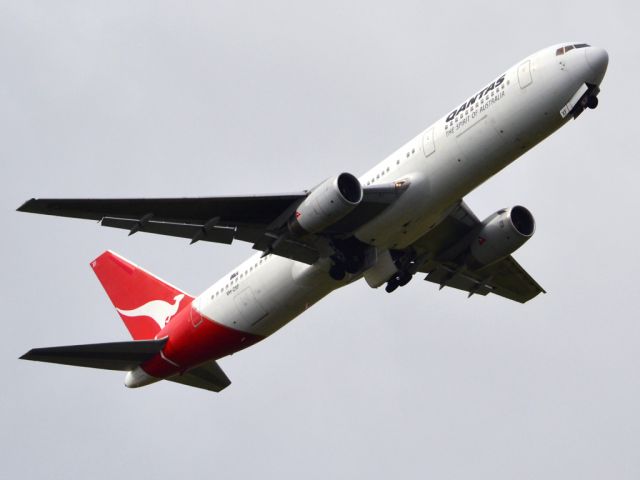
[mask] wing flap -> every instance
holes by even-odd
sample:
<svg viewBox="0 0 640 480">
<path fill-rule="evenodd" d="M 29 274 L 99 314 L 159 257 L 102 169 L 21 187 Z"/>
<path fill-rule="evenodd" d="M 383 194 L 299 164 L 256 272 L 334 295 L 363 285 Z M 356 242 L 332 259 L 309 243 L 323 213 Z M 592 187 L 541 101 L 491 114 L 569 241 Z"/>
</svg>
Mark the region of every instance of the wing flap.
<svg viewBox="0 0 640 480">
<path fill-rule="evenodd" d="M 233 242 L 236 230 L 234 227 L 222 227 L 216 226 L 208 227 L 204 224 L 176 223 L 177 222 L 159 221 L 150 219 L 144 222 L 134 219 L 107 217 L 103 217 L 101 221 L 102 226 L 124 229 L 134 232 L 144 232 L 191 239 L 193 242 L 198 241 L 206 241 L 218 243 L 229 244 Z"/>
<path fill-rule="evenodd" d="M 495 263 L 483 268 L 471 271 L 457 269 L 444 264 L 437 264 L 424 279 L 436 284 L 469 292 L 470 296 L 475 294 L 484 295 L 492 293 L 520 303 L 525 303 L 541 293 L 546 293 L 544 289 L 517 263 L 513 257 L 509 256 Z"/>
<path fill-rule="evenodd" d="M 465 291 L 471 294 L 477 294 L 485 296 L 493 291 L 492 287 L 474 276 L 446 268 L 443 266 L 439 266 L 430 272 L 425 278 L 425 280 L 435 283 L 443 287 L 445 286 Z"/>
<path fill-rule="evenodd" d="M 156 355 L 161 351 L 168 339 L 104 343 L 40 348 L 33 349 L 23 355 L 20 359 L 101 369 L 124 371 L 129 371 Z"/>
<path fill-rule="evenodd" d="M 547 293 L 518 263 L 512 256 L 508 256 L 497 262 L 477 271 L 480 276 L 490 278 L 493 289 L 492 293 L 522 303 L 524 303 L 534 298 L 540 293 Z"/>
</svg>

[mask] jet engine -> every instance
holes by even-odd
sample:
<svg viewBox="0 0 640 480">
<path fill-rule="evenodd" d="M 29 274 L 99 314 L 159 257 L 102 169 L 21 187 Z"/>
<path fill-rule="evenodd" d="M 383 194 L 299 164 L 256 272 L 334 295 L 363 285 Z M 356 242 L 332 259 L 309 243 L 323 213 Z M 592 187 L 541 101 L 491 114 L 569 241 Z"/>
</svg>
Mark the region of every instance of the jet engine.
<svg viewBox="0 0 640 480">
<path fill-rule="evenodd" d="M 326 180 L 315 188 L 311 192 L 299 206 L 293 216 L 289 219 L 288 224 L 289 231 L 296 235 L 301 235 L 318 232 L 335 223 L 352 211 L 363 199 L 363 189 L 358 179 L 350 173 L 342 173 Z"/>
<path fill-rule="evenodd" d="M 525 208 L 521 206 L 515 206 L 509 209 L 503 209 L 491 215 L 484 221 L 476 237 L 471 244 L 470 251 L 472 262 L 482 266 L 491 264 L 511 254 L 525 243 L 533 234 L 535 230 L 535 221 L 531 213 Z"/>
</svg>

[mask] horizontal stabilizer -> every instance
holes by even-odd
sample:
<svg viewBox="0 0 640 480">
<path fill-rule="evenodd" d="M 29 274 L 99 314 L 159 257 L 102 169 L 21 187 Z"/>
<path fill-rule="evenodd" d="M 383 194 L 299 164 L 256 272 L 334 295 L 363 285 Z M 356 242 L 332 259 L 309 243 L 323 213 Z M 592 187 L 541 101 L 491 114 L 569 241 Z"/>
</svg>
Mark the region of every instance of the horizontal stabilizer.
<svg viewBox="0 0 640 480">
<path fill-rule="evenodd" d="M 161 351 L 168 339 L 168 338 L 156 340 L 132 341 L 53 347 L 32 349 L 21 357 L 21 359 L 77 366 L 111 370 L 128 371 L 132 370 Z"/>
<path fill-rule="evenodd" d="M 211 361 L 190 370 L 184 374 L 168 378 L 167 380 L 178 383 L 215 392 L 219 392 L 231 384 L 230 380 L 215 361 Z"/>
</svg>

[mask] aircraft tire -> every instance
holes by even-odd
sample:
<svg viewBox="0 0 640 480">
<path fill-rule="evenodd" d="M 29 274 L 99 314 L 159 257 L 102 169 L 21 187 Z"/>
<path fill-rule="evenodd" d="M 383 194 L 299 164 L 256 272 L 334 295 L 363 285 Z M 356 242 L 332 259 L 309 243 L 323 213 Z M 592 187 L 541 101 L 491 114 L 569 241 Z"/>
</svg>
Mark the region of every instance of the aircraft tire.
<svg viewBox="0 0 640 480">
<path fill-rule="evenodd" d="M 346 272 L 344 267 L 336 264 L 331 267 L 329 271 L 329 274 L 331 278 L 337 281 L 340 281 L 344 279 L 346 275 Z"/>
<path fill-rule="evenodd" d="M 398 282 L 399 286 L 403 287 L 404 286 L 408 284 L 411 280 L 412 279 L 412 275 L 408 273 L 404 272 L 399 275 Z"/>
</svg>

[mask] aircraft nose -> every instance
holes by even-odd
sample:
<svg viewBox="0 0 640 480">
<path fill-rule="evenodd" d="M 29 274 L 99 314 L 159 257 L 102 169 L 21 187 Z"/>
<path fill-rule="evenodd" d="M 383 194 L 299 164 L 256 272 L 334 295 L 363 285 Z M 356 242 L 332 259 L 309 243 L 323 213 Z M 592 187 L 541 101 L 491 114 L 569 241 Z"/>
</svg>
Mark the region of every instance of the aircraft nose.
<svg viewBox="0 0 640 480">
<path fill-rule="evenodd" d="M 585 50 L 586 61 L 592 77 L 589 82 L 598 85 L 601 83 L 607 69 L 609 57 L 607 52 L 605 49 L 598 47 L 587 47 Z"/>
</svg>

